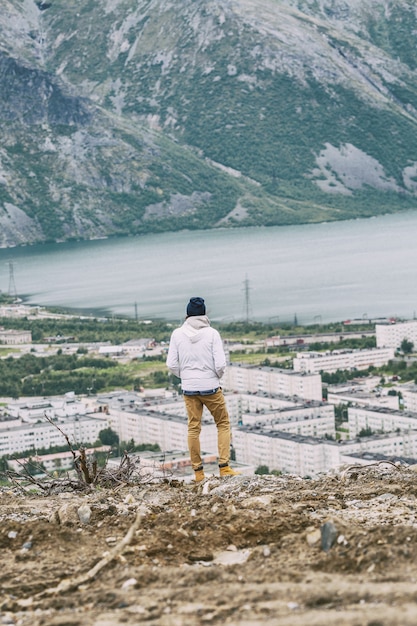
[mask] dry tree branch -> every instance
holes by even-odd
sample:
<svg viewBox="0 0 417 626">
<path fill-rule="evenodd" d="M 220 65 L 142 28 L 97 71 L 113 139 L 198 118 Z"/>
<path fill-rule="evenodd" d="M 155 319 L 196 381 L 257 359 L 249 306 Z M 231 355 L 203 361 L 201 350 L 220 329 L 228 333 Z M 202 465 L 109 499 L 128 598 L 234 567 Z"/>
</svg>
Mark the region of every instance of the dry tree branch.
<svg viewBox="0 0 417 626">
<path fill-rule="evenodd" d="M 31 484 L 35 485 L 41 489 L 45 491 L 45 486 L 30 473 L 27 467 L 27 463 L 23 463 L 19 458 L 15 458 L 11 460 L 13 460 L 23 469 L 24 475 L 18 472 L 12 470 L 8 470 L 4 473 L 10 481 L 15 485 L 21 489 L 25 492 L 26 491 L 22 485 L 20 481 L 24 478 L 30 482 Z M 38 464 L 34 463 L 33 465 L 35 466 Z"/>
<path fill-rule="evenodd" d="M 67 442 L 69 448 L 72 454 L 75 463 L 76 457 L 76 453 L 73 448 L 69 438 L 67 434 L 45 413 L 47 412 L 44 412 L 44 416 L 46 420 L 60 432 L 63 436 Z"/>
<path fill-rule="evenodd" d="M 393 466 L 396 470 L 401 471 L 402 468 L 397 465 L 394 462 L 387 460 L 364 464 L 359 464 L 351 465 L 347 467 L 341 472 L 340 476 L 341 480 L 345 480 L 348 476 L 351 471 L 360 471 L 367 468 L 373 467 L 377 467 L 385 464 Z"/>
</svg>

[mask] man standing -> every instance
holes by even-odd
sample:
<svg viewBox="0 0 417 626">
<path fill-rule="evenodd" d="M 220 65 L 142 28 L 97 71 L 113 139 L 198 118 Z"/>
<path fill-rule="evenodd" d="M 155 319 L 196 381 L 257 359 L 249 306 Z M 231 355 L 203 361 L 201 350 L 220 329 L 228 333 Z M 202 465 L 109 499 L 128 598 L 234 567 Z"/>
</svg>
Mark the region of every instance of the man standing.
<svg viewBox="0 0 417 626">
<path fill-rule="evenodd" d="M 216 423 L 218 435 L 218 451 L 220 476 L 234 476 L 239 474 L 229 466 L 231 434 L 229 417 L 224 398 L 219 382 L 226 368 L 226 359 L 220 334 L 210 326 L 210 322 L 207 316 L 204 298 L 192 297 L 186 308 L 187 316 L 182 326 L 172 332 L 166 364 L 169 370 L 180 379 L 188 418 L 188 445 L 196 482 L 204 480 L 204 471 L 202 463 L 200 444 L 201 421 L 204 405 L 209 410 Z"/>
</svg>

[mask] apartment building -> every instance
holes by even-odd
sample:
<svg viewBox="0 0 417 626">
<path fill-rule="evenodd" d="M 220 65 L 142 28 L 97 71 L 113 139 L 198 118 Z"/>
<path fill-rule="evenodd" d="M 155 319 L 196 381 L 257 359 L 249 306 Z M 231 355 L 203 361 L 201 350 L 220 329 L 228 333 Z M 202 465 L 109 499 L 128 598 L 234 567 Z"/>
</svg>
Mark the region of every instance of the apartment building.
<svg viewBox="0 0 417 626">
<path fill-rule="evenodd" d="M 9 426 L 7 421 L 0 421 L 0 456 L 18 453 L 33 449 L 35 451 L 41 448 L 49 448 L 56 446 L 67 445 L 66 435 L 72 444 L 93 443 L 98 439 L 99 432 L 108 426 L 107 416 L 100 417 L 84 416 L 72 416 L 61 419 L 55 419 L 56 427 L 51 423 L 39 420 L 35 423 L 26 423 L 20 420 L 18 425 Z"/>
<path fill-rule="evenodd" d="M 408 411 L 417 412 L 417 385 L 413 384 L 411 385 L 402 385 L 399 389 L 401 392 L 403 403 L 403 408 Z"/>
<path fill-rule="evenodd" d="M 371 337 L 375 336 L 375 332 L 362 330 L 358 331 L 346 331 L 335 333 L 319 333 L 311 334 L 274 336 L 266 338 L 264 343 L 266 348 L 281 346 L 307 346 L 313 343 L 338 343 L 343 340 L 348 339 L 354 339 L 358 338 Z M 360 321 L 363 325 L 363 320 Z"/>
<path fill-rule="evenodd" d="M 132 439 L 137 443 L 147 443 L 158 444 L 162 450 L 182 450 L 187 448 L 188 428 L 188 422 L 186 416 L 163 413 L 152 409 L 146 410 L 130 408 L 124 409 L 118 409 L 114 407 L 109 407 L 108 417 L 109 425 L 119 436 L 120 440 L 126 442 Z M 212 416 L 203 416 L 200 440 L 202 451 L 217 453 L 217 429 Z"/>
<path fill-rule="evenodd" d="M 348 426 L 350 439 L 356 438 L 361 431 L 368 430 L 374 433 L 388 433 L 417 430 L 417 413 L 406 411 L 393 410 L 382 407 L 353 406 L 348 408 Z"/>
<path fill-rule="evenodd" d="M 384 324 L 377 324 L 375 328 L 376 330 L 376 342 L 378 348 L 387 347 L 393 348 L 395 350 L 399 349 L 403 340 L 405 339 L 413 343 L 417 348 L 417 319 L 405 322 L 395 322 Z"/>
<path fill-rule="evenodd" d="M 75 396 L 68 395 L 61 397 L 37 398 L 27 398 L 10 402 L 5 409 L 7 414 L 20 419 L 24 422 L 30 422 L 35 423 L 39 420 L 43 419 L 45 415 L 51 419 L 58 417 L 60 418 L 78 415 L 85 415 L 87 412 L 86 404 L 75 399 Z"/>
<path fill-rule="evenodd" d="M 273 409 L 257 411 L 247 411 L 241 414 L 237 425 L 242 425 L 246 426 L 260 424 L 264 427 L 271 427 L 275 425 L 283 423 L 298 422 L 305 420 L 313 421 L 323 419 L 331 426 L 330 430 L 326 431 L 329 435 L 334 433 L 335 417 L 334 406 L 323 402 L 309 401 L 308 403 L 277 409 Z M 316 436 L 324 436 L 324 432 L 322 435 L 318 434 Z M 229 396 L 225 398 L 228 400 Z"/>
<path fill-rule="evenodd" d="M 399 458 L 408 459 L 408 462 L 417 459 L 417 430 L 405 431 L 382 435 L 367 437 L 343 442 L 340 446 L 340 464 L 356 462 L 355 455 L 361 454 L 363 455 L 367 454 L 379 455 L 388 459 L 393 458 Z"/>
<path fill-rule="evenodd" d="M 234 445 L 236 452 L 236 459 L 243 463 L 252 463 L 255 467 L 261 465 L 267 465 L 270 471 L 276 470 L 304 477 L 308 476 L 315 477 L 322 473 L 337 470 L 346 465 L 368 462 L 366 459 L 358 460 L 358 455 L 378 455 L 379 459 L 400 458 L 407 458 L 409 462 L 417 458 L 417 431 L 413 431 L 360 439 L 353 441 L 336 442 L 317 438 L 269 430 L 254 432 L 252 428 L 244 427 L 237 430 L 234 437 Z"/>
<path fill-rule="evenodd" d="M 17 330 L 0 328 L 0 344 L 9 345 L 17 345 L 28 344 L 32 343 L 32 336 L 30 330 Z"/>
<path fill-rule="evenodd" d="M 333 415 L 329 415 L 323 414 L 312 418 L 308 416 L 289 416 L 285 419 L 275 420 L 267 426 L 273 431 L 277 431 L 321 439 L 327 437 L 336 439 L 335 420 Z M 264 429 L 267 427 L 262 422 L 258 421 L 251 425 L 255 429 Z"/>
<path fill-rule="evenodd" d="M 392 410 L 399 410 L 399 395 L 389 395 L 379 392 L 368 392 L 358 389 L 353 389 L 350 391 L 334 391 L 328 388 L 327 399 L 328 403 L 335 405 L 345 404 L 348 405 L 373 406 L 383 407 Z"/>
<path fill-rule="evenodd" d="M 265 465 L 271 470 L 276 470 L 300 476 L 314 476 L 339 466 L 340 462 L 338 444 L 310 437 L 273 430 L 254 431 L 252 427 L 241 427 L 234 434 L 234 446 L 236 453 L 236 460 L 242 463 L 253 464 L 254 466 Z"/>
<path fill-rule="evenodd" d="M 338 350 L 323 352 L 300 352 L 293 360 L 293 365 L 294 371 L 315 374 L 322 372 L 332 373 L 338 370 L 364 370 L 371 366 L 380 367 L 386 364 L 394 358 L 395 352 L 394 348 L 374 348 L 372 349 L 348 350 Z"/>
<path fill-rule="evenodd" d="M 239 365 L 231 364 L 227 368 L 224 376 L 222 380 L 222 386 L 227 391 L 234 391 L 240 393 L 254 393 L 270 395 L 274 395 L 297 396 L 309 400 L 322 400 L 322 389 L 321 376 L 318 374 L 310 374 L 295 372 L 292 370 L 288 370 L 270 367 L 247 367 Z"/>
</svg>

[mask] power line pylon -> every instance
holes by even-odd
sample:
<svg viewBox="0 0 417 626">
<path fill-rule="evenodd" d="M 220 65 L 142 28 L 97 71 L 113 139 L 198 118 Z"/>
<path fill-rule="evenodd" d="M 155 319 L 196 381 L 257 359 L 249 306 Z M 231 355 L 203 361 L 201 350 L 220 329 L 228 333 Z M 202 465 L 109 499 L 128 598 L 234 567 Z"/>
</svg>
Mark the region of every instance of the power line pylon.
<svg viewBox="0 0 417 626">
<path fill-rule="evenodd" d="M 13 261 L 9 261 L 8 263 L 9 269 L 9 280 L 8 295 L 13 297 L 17 297 L 17 293 L 14 276 L 14 265 Z"/>
<path fill-rule="evenodd" d="M 250 285 L 248 277 L 247 278 L 247 274 L 244 282 L 245 304 L 245 308 L 246 322 L 248 323 L 250 319 L 251 306 L 250 301 Z"/>
</svg>

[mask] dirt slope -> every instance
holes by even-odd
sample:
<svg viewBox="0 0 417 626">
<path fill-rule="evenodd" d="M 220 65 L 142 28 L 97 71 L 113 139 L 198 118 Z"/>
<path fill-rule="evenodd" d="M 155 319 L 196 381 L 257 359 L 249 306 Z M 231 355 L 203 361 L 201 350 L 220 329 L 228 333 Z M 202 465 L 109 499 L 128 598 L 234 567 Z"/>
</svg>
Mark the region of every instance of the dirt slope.
<svg viewBox="0 0 417 626">
<path fill-rule="evenodd" d="M 116 490 L 102 490 L 87 494 L 64 493 L 47 496 L 24 494 L 5 488 L 0 492 L 1 623 L 40 626 L 108 626 L 144 623 L 165 626 L 212 624 L 248 626 L 267 625 L 409 626 L 417 624 L 417 475 L 412 468 L 401 468 L 386 464 L 359 469 L 315 481 L 290 477 L 260 477 L 212 478 L 197 486 L 169 481 L 153 485 L 124 486 Z"/>
</svg>

